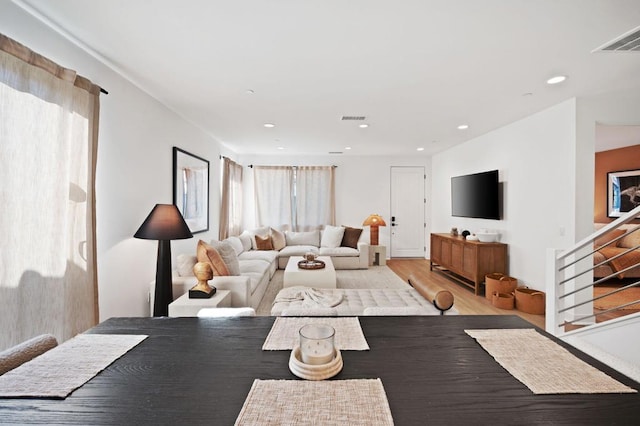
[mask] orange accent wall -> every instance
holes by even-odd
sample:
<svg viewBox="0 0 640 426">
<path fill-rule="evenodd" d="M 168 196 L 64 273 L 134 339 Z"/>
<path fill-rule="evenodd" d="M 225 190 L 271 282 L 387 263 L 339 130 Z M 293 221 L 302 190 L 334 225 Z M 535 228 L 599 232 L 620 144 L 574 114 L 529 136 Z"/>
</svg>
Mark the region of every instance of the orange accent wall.
<svg viewBox="0 0 640 426">
<path fill-rule="evenodd" d="M 640 170 L 640 145 L 633 146 L 606 151 L 597 152 L 595 156 L 595 176 L 594 223 L 607 223 L 616 219 L 614 218 L 607 218 L 607 172 L 634 170 Z"/>
</svg>

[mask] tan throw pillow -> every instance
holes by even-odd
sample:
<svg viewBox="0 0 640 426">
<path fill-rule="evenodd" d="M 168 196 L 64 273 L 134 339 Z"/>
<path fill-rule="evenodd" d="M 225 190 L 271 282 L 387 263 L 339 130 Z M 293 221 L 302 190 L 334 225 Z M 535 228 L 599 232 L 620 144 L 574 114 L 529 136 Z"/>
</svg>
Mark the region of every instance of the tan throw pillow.
<svg viewBox="0 0 640 426">
<path fill-rule="evenodd" d="M 603 246 L 622 235 L 626 232 L 622 229 L 614 229 L 595 240 L 594 245 L 597 249 Z M 617 245 L 610 245 L 610 247 L 614 247 Z"/>
<path fill-rule="evenodd" d="M 215 276 L 226 276 L 230 275 L 227 267 L 224 261 L 221 256 L 216 249 L 211 246 L 203 241 L 199 239 L 197 246 L 197 253 L 196 257 L 199 262 L 206 262 L 210 264 L 212 268 L 213 272 Z"/>
<path fill-rule="evenodd" d="M 631 232 L 627 235 L 620 239 L 617 244 L 618 247 L 631 248 L 636 247 L 640 245 L 640 230 L 636 230 Z"/>
<path fill-rule="evenodd" d="M 273 248 L 274 250 L 278 250 L 278 251 L 286 247 L 286 238 L 284 233 L 277 230 L 273 228 L 271 228 L 271 237 Z"/>
<path fill-rule="evenodd" d="M 274 248 L 272 242 L 271 236 L 262 237 L 256 234 L 255 239 L 257 247 L 257 250 L 274 250 Z"/>
<path fill-rule="evenodd" d="M 358 242 L 361 234 L 363 230 L 360 228 L 345 227 L 345 229 L 341 244 L 342 247 L 350 247 L 356 249 L 358 248 Z"/>
</svg>

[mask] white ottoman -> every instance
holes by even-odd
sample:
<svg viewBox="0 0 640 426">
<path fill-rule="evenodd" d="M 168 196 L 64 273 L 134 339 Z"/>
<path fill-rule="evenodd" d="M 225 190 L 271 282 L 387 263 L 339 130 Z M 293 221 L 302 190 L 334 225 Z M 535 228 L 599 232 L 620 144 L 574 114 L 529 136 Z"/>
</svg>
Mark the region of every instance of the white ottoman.
<svg viewBox="0 0 640 426">
<path fill-rule="evenodd" d="M 325 263 L 325 267 L 321 269 L 302 269 L 298 267 L 298 262 L 304 259 L 302 256 L 291 256 L 284 271 L 283 287 L 302 286 L 318 288 L 336 288 L 336 273 L 330 256 L 320 256 L 316 259 L 321 260 Z"/>
</svg>

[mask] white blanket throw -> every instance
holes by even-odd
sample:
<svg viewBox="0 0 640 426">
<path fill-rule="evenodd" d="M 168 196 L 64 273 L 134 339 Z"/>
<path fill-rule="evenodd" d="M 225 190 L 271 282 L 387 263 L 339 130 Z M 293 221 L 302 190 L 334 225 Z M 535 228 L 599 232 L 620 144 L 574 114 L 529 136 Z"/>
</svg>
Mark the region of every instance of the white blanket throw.
<svg viewBox="0 0 640 426">
<path fill-rule="evenodd" d="M 327 291 L 311 288 L 299 286 L 286 288 L 279 292 L 274 301 L 274 304 L 280 302 L 285 302 L 302 301 L 302 306 L 307 308 L 326 307 L 334 307 L 340 304 L 343 299 L 343 295 L 341 291 L 331 290 Z"/>
</svg>

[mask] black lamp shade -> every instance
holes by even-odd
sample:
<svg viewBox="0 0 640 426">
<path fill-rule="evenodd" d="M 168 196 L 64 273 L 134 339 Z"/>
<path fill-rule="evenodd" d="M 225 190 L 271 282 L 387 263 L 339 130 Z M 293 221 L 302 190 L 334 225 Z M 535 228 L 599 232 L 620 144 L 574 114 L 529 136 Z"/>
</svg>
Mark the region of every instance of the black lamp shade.
<svg viewBox="0 0 640 426">
<path fill-rule="evenodd" d="M 168 240 L 185 239 L 193 237 L 191 232 L 183 217 L 175 205 L 171 204 L 157 204 L 152 210 L 138 230 L 134 235 L 135 238 L 158 240 Z"/>
<path fill-rule="evenodd" d="M 172 286 L 171 261 L 171 252 L 170 241 L 177 239 L 185 239 L 193 237 L 183 217 L 175 205 L 157 204 L 134 235 L 134 238 L 158 240 L 158 246 L 153 316 L 168 316 L 168 305 L 173 301 Z"/>
</svg>

